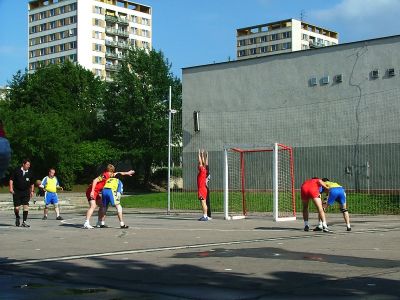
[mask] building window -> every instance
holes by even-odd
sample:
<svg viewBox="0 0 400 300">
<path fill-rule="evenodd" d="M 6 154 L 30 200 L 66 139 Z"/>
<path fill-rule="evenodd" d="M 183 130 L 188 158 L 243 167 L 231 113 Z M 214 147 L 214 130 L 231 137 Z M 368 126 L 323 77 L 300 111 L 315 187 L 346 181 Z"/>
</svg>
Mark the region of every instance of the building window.
<svg viewBox="0 0 400 300">
<path fill-rule="evenodd" d="M 47 49 L 43 48 L 41 49 L 40 50 L 40 56 L 42 56 L 46 55 L 46 50 Z"/>
<path fill-rule="evenodd" d="M 49 29 L 53 29 L 56 28 L 56 23 L 57 22 L 53 21 L 49 23 Z"/>
<path fill-rule="evenodd" d="M 142 25 L 144 25 L 149 26 L 150 24 L 150 20 L 146 18 L 142 18 Z"/>
<path fill-rule="evenodd" d="M 131 18 L 132 22 L 137 23 L 138 23 L 138 17 L 136 16 L 132 16 Z"/>
<path fill-rule="evenodd" d="M 98 14 L 102 14 L 102 8 L 97 6 L 95 6 L 94 9 L 94 13 Z"/>
<path fill-rule="evenodd" d="M 149 37 L 149 31 L 147 30 L 142 30 L 142 36 L 145 37 Z"/>
<path fill-rule="evenodd" d="M 260 40 L 262 44 L 263 43 L 264 43 L 268 41 L 267 38 L 267 36 L 262 36 Z"/>
<path fill-rule="evenodd" d="M 252 48 L 251 50 L 250 48 L 250 55 L 256 55 L 257 53 L 257 49 L 256 48 Z"/>
<path fill-rule="evenodd" d="M 239 47 L 244 46 L 246 45 L 246 41 L 244 40 L 240 40 L 239 39 L 238 44 Z"/>
<path fill-rule="evenodd" d="M 32 58 L 36 55 L 34 55 L 34 51 L 30 51 L 30 58 Z"/>
<path fill-rule="evenodd" d="M 69 9 L 70 11 L 74 11 L 77 10 L 77 3 L 73 3 L 69 5 Z"/>
<path fill-rule="evenodd" d="M 142 44 L 143 48 L 148 49 L 150 48 L 150 44 L 147 42 L 143 41 Z"/>
<path fill-rule="evenodd" d="M 265 46 L 261 47 L 260 48 L 260 53 L 267 53 L 267 47 Z"/>
<path fill-rule="evenodd" d="M 308 35 L 306 34 L 302 34 L 302 40 L 308 41 Z"/>
<path fill-rule="evenodd" d="M 40 39 L 40 44 L 45 43 L 46 43 L 46 36 L 41 36 Z"/>
<path fill-rule="evenodd" d="M 76 16 L 72 16 L 68 19 L 70 19 L 69 25 L 70 24 L 76 23 Z"/>
<path fill-rule="evenodd" d="M 94 25 L 97 26 L 102 27 L 102 23 L 100 19 L 94 19 Z"/>
<path fill-rule="evenodd" d="M 50 11 L 49 9 L 49 17 L 55 16 L 55 9 L 51 9 Z"/>
<path fill-rule="evenodd" d="M 249 45 L 255 44 L 256 42 L 256 38 L 250 38 L 249 41 Z"/>
<path fill-rule="evenodd" d="M 59 48 L 60 53 L 61 51 L 65 51 L 65 44 L 61 44 L 60 43 Z"/>
<path fill-rule="evenodd" d="M 46 30 L 46 24 L 40 24 L 40 28 L 39 31 L 41 32 Z"/>
<path fill-rule="evenodd" d="M 76 42 L 74 41 L 72 42 L 70 42 L 69 45 L 69 49 L 76 49 Z"/>
<path fill-rule="evenodd" d="M 51 46 L 50 48 L 49 46 L 49 54 L 51 54 L 55 53 L 56 49 L 55 50 L 55 46 Z"/>
<path fill-rule="evenodd" d="M 246 56 L 246 51 L 245 50 L 241 50 L 238 52 L 238 56 L 241 57 Z"/>
<path fill-rule="evenodd" d="M 94 44 L 94 51 L 102 52 L 102 45 L 100 44 Z"/>
<path fill-rule="evenodd" d="M 291 36 L 291 32 L 289 31 L 285 32 L 282 33 L 282 38 L 285 39 L 292 37 Z"/>
<path fill-rule="evenodd" d="M 134 27 L 131 27 L 131 34 L 136 35 L 138 35 L 138 29 Z"/>
<path fill-rule="evenodd" d="M 309 48 L 309 46 L 304 44 L 302 44 L 302 50 L 310 49 Z"/>
<path fill-rule="evenodd" d="M 291 49 L 291 42 L 286 42 L 288 43 L 283 43 L 281 48 L 282 50 Z"/>
<path fill-rule="evenodd" d="M 46 12 L 44 11 L 40 13 L 40 19 L 45 19 L 46 17 Z"/>
<path fill-rule="evenodd" d="M 95 31 L 95 38 L 98 39 L 102 39 L 102 33 L 98 31 Z"/>
<path fill-rule="evenodd" d="M 59 19 L 59 26 L 62 27 L 60 26 L 65 26 L 65 19 L 61 19 L 60 21 Z"/>
<path fill-rule="evenodd" d="M 277 51 L 278 49 L 278 45 L 276 44 L 272 45 L 271 46 L 271 51 Z"/>
<path fill-rule="evenodd" d="M 31 33 L 36 33 L 37 31 L 36 26 L 32 26 L 31 29 Z"/>
<path fill-rule="evenodd" d="M 77 60 L 77 55 L 76 54 L 73 54 L 69 55 L 69 60 L 72 62 L 76 62 Z"/>
<path fill-rule="evenodd" d="M 96 76 L 101 77 L 102 75 L 102 70 L 100 69 L 95 69 L 95 72 L 94 72 Z"/>
<path fill-rule="evenodd" d="M 279 39 L 279 38 L 278 34 L 272 34 L 271 36 L 271 40 L 274 41 Z"/>
<path fill-rule="evenodd" d="M 98 56 L 94 56 L 94 62 L 97 64 L 102 64 L 102 57 Z"/>
<path fill-rule="evenodd" d="M 59 14 L 61 14 L 65 13 L 65 6 L 63 6 L 59 8 Z"/>
</svg>

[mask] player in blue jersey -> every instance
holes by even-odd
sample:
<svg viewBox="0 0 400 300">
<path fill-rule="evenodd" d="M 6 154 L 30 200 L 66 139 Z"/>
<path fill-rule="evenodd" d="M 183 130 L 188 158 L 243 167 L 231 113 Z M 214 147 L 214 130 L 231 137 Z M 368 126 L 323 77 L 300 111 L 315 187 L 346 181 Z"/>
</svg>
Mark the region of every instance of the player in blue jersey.
<svg viewBox="0 0 400 300">
<path fill-rule="evenodd" d="M 106 227 L 105 222 L 106 213 L 109 205 L 116 207 L 117 211 L 118 218 L 120 222 L 120 228 L 123 229 L 129 228 L 129 226 L 125 225 L 123 219 L 122 211 L 122 207 L 120 203 L 121 197 L 123 193 L 123 184 L 119 179 L 114 177 L 110 177 L 106 182 L 102 191 L 103 213 L 103 217 L 101 223 L 102 228 Z"/>
<path fill-rule="evenodd" d="M 55 175 L 55 169 L 50 167 L 49 171 L 48 176 L 44 177 L 39 186 L 39 188 L 43 189 L 45 191 L 44 200 L 45 204 L 44 213 L 42 220 L 47 220 L 48 216 L 48 207 L 50 204 L 54 205 L 57 220 L 63 220 L 63 219 L 60 215 L 60 211 L 58 201 L 57 189 L 61 189 L 62 191 L 62 187 L 60 187 L 59 182 L 56 176 Z"/>
<path fill-rule="evenodd" d="M 351 231 L 350 221 L 349 219 L 349 215 L 346 203 L 346 194 L 344 189 L 342 186 L 335 182 L 330 181 L 328 178 L 323 178 L 322 180 L 328 188 L 321 187 L 321 194 L 324 193 L 327 195 L 324 202 L 323 201 L 323 205 L 324 211 L 327 207 L 331 206 L 336 202 L 339 204 L 341 212 L 342 212 L 344 220 L 346 224 L 346 229 L 347 231 Z"/>
</svg>

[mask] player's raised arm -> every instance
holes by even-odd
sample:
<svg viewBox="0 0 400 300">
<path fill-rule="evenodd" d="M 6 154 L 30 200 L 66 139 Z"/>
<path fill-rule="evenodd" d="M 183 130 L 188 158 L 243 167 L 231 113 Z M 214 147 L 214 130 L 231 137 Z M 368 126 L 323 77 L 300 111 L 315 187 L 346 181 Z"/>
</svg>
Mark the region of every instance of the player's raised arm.
<svg viewBox="0 0 400 300">
<path fill-rule="evenodd" d="M 114 177 L 118 174 L 124 176 L 131 176 L 135 174 L 135 171 L 133 170 L 131 170 L 127 172 L 116 172 L 114 173 Z"/>
<path fill-rule="evenodd" d="M 198 153 L 198 160 L 199 166 L 203 166 L 203 164 L 201 151 L 199 148 Z"/>
</svg>

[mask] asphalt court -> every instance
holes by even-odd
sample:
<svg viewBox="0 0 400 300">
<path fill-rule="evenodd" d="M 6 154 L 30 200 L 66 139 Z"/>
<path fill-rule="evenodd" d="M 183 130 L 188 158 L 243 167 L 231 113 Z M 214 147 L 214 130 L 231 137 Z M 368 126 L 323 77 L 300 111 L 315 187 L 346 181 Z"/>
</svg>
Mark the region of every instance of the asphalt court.
<svg viewBox="0 0 400 300">
<path fill-rule="evenodd" d="M 400 216 L 352 216 L 352 232 L 346 232 L 341 215 L 329 215 L 328 220 L 333 233 L 304 232 L 302 220 L 275 223 L 268 217 L 255 217 L 244 220 L 224 221 L 221 215 L 215 215 L 212 221 L 199 223 L 197 214 L 167 214 L 151 211 L 142 214 L 134 210 L 125 210 L 125 222 L 131 228 L 121 230 L 115 215 L 108 216 L 107 222 L 112 228 L 86 230 L 81 228 L 84 220 L 84 211 L 63 213 L 64 221 L 56 221 L 52 213 L 46 221 L 41 220 L 41 212 L 34 211 L 29 214 L 30 229 L 13 227 L 14 220 L 11 212 L 0 212 L 0 299 L 25 299 L 31 296 L 38 296 L 42 299 L 140 299 L 298 299 L 313 297 L 361 299 L 399 299 L 400 291 L 400 234 Z"/>
</svg>

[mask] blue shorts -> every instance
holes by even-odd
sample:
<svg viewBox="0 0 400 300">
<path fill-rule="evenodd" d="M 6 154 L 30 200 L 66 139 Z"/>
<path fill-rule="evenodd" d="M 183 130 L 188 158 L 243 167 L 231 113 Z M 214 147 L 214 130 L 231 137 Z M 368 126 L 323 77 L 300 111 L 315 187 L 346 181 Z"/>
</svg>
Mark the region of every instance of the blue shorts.
<svg viewBox="0 0 400 300">
<path fill-rule="evenodd" d="M 344 187 L 334 187 L 336 188 L 332 188 L 329 190 L 328 203 L 329 205 L 333 205 L 335 201 L 342 205 L 346 204 L 346 194 L 344 189 L 342 188 Z"/>
<path fill-rule="evenodd" d="M 45 198 L 44 199 L 45 205 L 53 204 L 55 204 L 53 205 L 58 204 L 58 197 L 57 193 L 51 192 L 47 192 L 46 190 L 45 194 Z"/>
<path fill-rule="evenodd" d="M 117 198 L 116 192 L 114 193 L 111 189 L 105 188 L 104 188 L 102 192 L 102 198 L 103 206 L 106 207 L 110 204 L 113 206 L 120 204 L 120 202 Z"/>
</svg>

